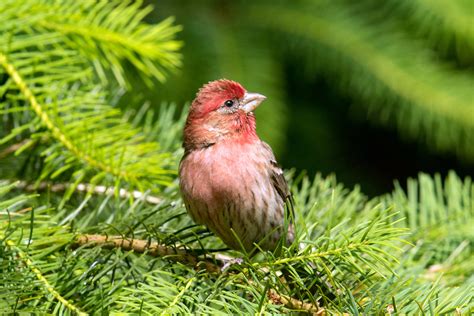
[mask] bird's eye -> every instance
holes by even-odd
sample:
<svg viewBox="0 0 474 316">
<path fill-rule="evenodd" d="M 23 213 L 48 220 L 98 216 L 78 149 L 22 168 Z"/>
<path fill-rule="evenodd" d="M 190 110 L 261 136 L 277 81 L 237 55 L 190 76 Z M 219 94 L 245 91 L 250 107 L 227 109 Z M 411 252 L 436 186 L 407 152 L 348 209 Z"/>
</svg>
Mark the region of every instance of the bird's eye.
<svg viewBox="0 0 474 316">
<path fill-rule="evenodd" d="M 224 105 L 227 107 L 232 107 L 234 105 L 234 101 L 232 100 L 229 100 L 225 101 Z"/>
</svg>

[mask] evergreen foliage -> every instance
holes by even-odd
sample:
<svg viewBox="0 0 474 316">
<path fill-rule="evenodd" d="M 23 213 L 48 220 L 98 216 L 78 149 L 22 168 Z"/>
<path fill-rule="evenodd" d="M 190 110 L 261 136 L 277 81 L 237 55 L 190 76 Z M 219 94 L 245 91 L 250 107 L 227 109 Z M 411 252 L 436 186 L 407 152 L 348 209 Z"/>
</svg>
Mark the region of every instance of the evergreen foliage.
<svg viewBox="0 0 474 316">
<path fill-rule="evenodd" d="M 74 2 L 28 1 L 24 2 L 8 1 L 2 3 L 0 9 L 0 19 L 5 22 L 0 26 L 1 46 L 0 59 L 2 83 L 1 88 L 2 103 L 0 109 L 8 134 L 0 140 L 0 144 L 16 139 L 25 140 L 16 155 L 30 148 L 28 159 L 44 164 L 40 170 L 31 170 L 37 182 L 67 174 L 71 182 L 77 184 L 82 181 L 88 181 L 92 184 L 116 182 L 118 187 L 122 180 L 133 186 L 150 189 L 156 188 L 160 184 L 168 184 L 170 179 L 169 155 L 161 150 L 156 142 L 146 142 L 141 132 L 123 119 L 122 114 L 110 104 L 99 78 L 103 77 L 104 69 L 109 69 L 119 83 L 123 82 L 124 70 L 120 64 L 128 62 L 147 79 L 164 79 L 164 70 L 172 68 L 179 64 L 179 56 L 175 51 L 180 45 L 171 38 L 178 28 L 170 25 L 170 19 L 154 26 L 140 22 L 149 9 L 140 9 L 140 2 L 130 6 L 125 2 Z M 78 26 L 70 27 L 73 21 L 81 21 Z M 70 193 L 75 189 L 72 185 Z M 20 165 L 24 169 L 28 166 Z"/>
<path fill-rule="evenodd" d="M 370 200 L 357 188 L 347 189 L 332 176 L 311 178 L 287 172 L 296 203 L 296 243 L 278 253 L 265 252 L 223 270 L 223 255 L 237 257 L 243 254 L 227 250 L 217 237 L 192 222 L 180 200 L 175 172 L 182 152 L 180 142 L 184 116 L 174 105 L 164 105 L 154 111 L 149 103 L 119 111 L 111 94 L 117 93 L 116 80 L 123 90 L 131 88 L 129 77 L 136 75 L 149 84 L 166 78 L 167 73 L 179 65 L 179 43 L 173 39 L 178 28 L 168 19 L 156 25 L 145 24 L 142 19 L 151 10 L 138 3 L 115 1 L 9 1 L 0 2 L 0 175 L 0 301 L 0 313 L 73 314 L 163 314 L 194 313 L 217 314 L 274 314 L 300 311 L 318 314 L 417 314 L 468 313 L 474 309 L 473 257 L 474 185 L 471 178 L 461 179 L 453 172 L 445 179 L 424 174 L 408 182 L 407 191 L 398 184 L 392 193 Z M 277 5 L 268 9 L 285 19 L 303 22 L 306 15 L 297 11 L 281 11 Z M 461 43 L 472 34 L 446 28 L 446 32 Z M 452 119 L 462 126 L 463 119 L 458 111 L 442 124 Z M 262 27 L 281 27 L 270 20 L 261 18 Z M 295 23 L 284 30 L 298 33 L 304 30 Z M 391 49 L 379 46 L 379 56 L 383 57 Z M 412 108 L 424 108 L 415 97 Z M 92 242 L 92 236 L 103 236 L 103 242 Z M 324 33 L 309 36 L 317 42 Z M 461 53 L 457 54 L 462 62 L 468 61 Z M 405 7 L 400 7 L 396 14 L 404 14 Z M 442 111 L 432 117 L 445 118 Z M 435 37 L 434 46 L 439 47 L 439 37 Z M 325 23 L 313 18 L 311 23 Z"/>
<path fill-rule="evenodd" d="M 303 176 L 301 185 L 295 185 L 299 242 L 305 246 L 299 249 L 297 243 L 278 257 L 268 252 L 218 275 L 165 257 L 156 257 L 118 248 L 73 246 L 78 235 L 89 232 L 121 236 L 132 239 L 157 240 L 160 244 L 212 254 L 212 249 L 222 248 L 221 242 L 193 225 L 173 191 L 162 195 L 159 204 L 151 205 L 142 200 L 119 200 L 112 196 L 73 196 L 70 205 L 60 209 L 41 205 L 56 205 L 61 196 L 47 195 L 26 196 L 14 189 L 14 185 L 2 184 L 2 289 L 8 289 L 1 298 L 2 312 L 32 310 L 48 312 L 68 311 L 99 312 L 141 312 L 152 315 L 158 313 L 258 313 L 288 312 L 288 308 L 267 299 L 266 292 L 272 287 L 283 295 L 310 302 L 318 302 L 329 313 L 385 313 L 392 307 L 400 313 L 422 313 L 434 314 L 469 311 L 473 304 L 472 254 L 473 233 L 467 228 L 473 221 L 472 207 L 474 187 L 470 179 L 462 180 L 452 173 L 443 184 L 438 177 L 420 176 L 419 180 L 411 180 L 407 194 L 398 187 L 391 196 L 368 201 L 358 189 L 347 190 L 332 178 L 317 177 L 312 181 Z M 451 208 L 461 215 L 456 223 L 445 221 Z M 453 225 L 459 227 L 456 234 L 438 234 L 429 227 L 448 232 Z M 278 271 L 288 271 L 287 281 L 282 281 Z M 439 216 L 432 216 L 432 210 L 440 209 Z M 424 203 L 419 203 L 417 192 L 423 197 Z M 415 210 L 417 205 L 431 213 Z"/>
</svg>

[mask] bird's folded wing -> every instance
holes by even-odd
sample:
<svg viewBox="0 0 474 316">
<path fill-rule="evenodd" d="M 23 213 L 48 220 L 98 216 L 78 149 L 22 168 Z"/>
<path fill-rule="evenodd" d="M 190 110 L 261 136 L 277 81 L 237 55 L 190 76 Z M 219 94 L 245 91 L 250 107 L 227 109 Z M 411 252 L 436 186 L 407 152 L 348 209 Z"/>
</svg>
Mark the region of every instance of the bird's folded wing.
<svg viewBox="0 0 474 316">
<path fill-rule="evenodd" d="M 269 145 L 263 142 L 262 142 L 266 148 L 271 154 L 270 162 L 271 166 L 270 174 L 273 186 L 277 192 L 283 200 L 288 211 L 286 214 L 291 224 L 295 220 L 294 205 L 294 201 L 286 179 L 285 179 L 283 171 L 276 161 L 274 156 Z"/>
</svg>

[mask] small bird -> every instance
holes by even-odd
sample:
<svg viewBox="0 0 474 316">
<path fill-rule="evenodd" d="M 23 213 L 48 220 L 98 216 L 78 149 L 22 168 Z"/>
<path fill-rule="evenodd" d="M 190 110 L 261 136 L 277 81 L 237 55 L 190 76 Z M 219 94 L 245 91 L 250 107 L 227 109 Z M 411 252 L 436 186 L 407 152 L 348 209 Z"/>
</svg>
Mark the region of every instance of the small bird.
<svg viewBox="0 0 474 316">
<path fill-rule="evenodd" d="M 231 248 L 255 254 L 256 244 L 263 250 L 275 250 L 281 239 L 288 245 L 292 243 L 294 238 L 292 201 L 288 185 L 284 177 L 282 169 L 278 166 L 271 148 L 257 136 L 255 116 L 253 112 L 266 97 L 260 94 L 247 92 L 238 82 L 222 79 L 206 83 L 198 92 L 190 108 L 184 130 L 184 154 L 179 167 L 180 188 L 186 209 L 196 223 L 205 225 L 225 242 Z M 285 203 L 289 211 L 285 213 Z"/>
</svg>

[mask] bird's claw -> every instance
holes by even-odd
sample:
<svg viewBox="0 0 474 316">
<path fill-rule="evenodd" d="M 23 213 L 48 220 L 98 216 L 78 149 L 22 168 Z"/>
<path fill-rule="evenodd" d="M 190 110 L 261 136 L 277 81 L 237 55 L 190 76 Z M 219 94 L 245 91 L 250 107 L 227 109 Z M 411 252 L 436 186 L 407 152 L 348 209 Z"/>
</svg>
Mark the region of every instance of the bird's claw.
<svg viewBox="0 0 474 316">
<path fill-rule="evenodd" d="M 232 259 L 225 260 L 225 262 L 221 269 L 223 271 L 227 270 L 229 267 L 235 264 L 239 265 L 243 263 L 244 260 L 241 258 L 230 258 Z"/>
</svg>

